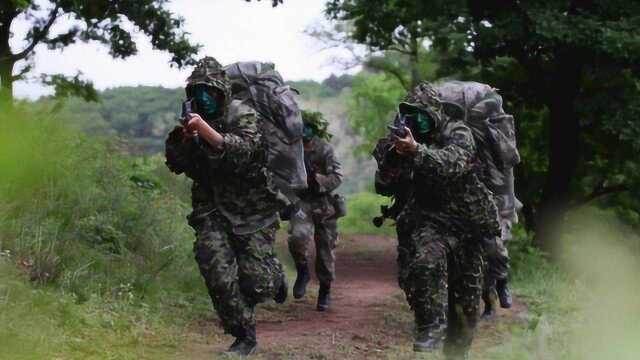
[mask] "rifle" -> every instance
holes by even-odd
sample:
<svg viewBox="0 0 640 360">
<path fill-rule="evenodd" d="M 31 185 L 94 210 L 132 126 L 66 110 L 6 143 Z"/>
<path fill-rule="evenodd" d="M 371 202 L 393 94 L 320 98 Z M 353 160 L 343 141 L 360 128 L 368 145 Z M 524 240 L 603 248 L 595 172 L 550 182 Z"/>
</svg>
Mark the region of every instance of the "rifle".
<svg viewBox="0 0 640 360">
<path fill-rule="evenodd" d="M 408 123 L 407 120 L 407 115 L 398 113 L 395 118 L 393 124 L 388 125 L 387 127 L 393 135 L 394 135 L 400 138 L 405 138 L 407 135 L 406 128 Z"/>
<path fill-rule="evenodd" d="M 192 116 L 192 115 L 196 113 L 196 104 L 195 99 L 186 99 L 182 104 L 182 112 L 179 121 L 182 125 L 186 127 L 187 123 L 188 123 Z M 200 146 L 201 142 L 199 136 L 196 135 L 193 139 L 196 145 Z"/>
<path fill-rule="evenodd" d="M 407 186 L 398 186 L 398 189 L 393 197 L 393 202 L 391 206 L 383 205 L 380 207 L 381 215 L 372 219 L 374 226 L 381 227 L 386 219 L 396 219 L 409 199 L 410 195 L 410 184 L 404 184 Z M 388 144 L 384 149 L 384 153 L 380 159 L 380 163 L 383 167 L 388 166 L 392 168 L 400 168 L 405 160 L 401 156 L 397 154 L 393 144 Z M 409 127 L 409 115 L 398 113 L 395 118 L 393 124 L 387 126 L 393 136 L 403 138 L 407 136 L 406 127 Z"/>
</svg>

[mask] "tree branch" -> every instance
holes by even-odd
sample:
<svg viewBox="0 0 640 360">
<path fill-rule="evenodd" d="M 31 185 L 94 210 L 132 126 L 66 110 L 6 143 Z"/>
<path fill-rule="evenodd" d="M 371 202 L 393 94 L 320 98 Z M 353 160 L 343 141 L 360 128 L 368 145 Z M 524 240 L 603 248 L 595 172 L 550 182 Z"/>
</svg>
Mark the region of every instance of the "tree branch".
<svg viewBox="0 0 640 360">
<path fill-rule="evenodd" d="M 629 186 L 625 184 L 621 184 L 609 186 L 605 186 L 605 181 L 603 180 L 598 183 L 590 194 L 583 198 L 577 201 L 576 207 L 584 205 L 596 199 L 606 195 L 628 191 L 630 190 Z"/>
<path fill-rule="evenodd" d="M 11 77 L 11 81 L 16 81 L 23 80 L 25 75 L 30 72 L 33 68 L 32 64 L 27 64 L 26 66 L 22 68 L 18 74 L 14 75 Z"/>
<path fill-rule="evenodd" d="M 31 44 L 28 45 L 25 49 L 18 53 L 12 55 L 12 59 L 15 61 L 23 59 L 28 56 L 41 41 L 45 40 L 48 33 L 51 27 L 57 19 L 60 6 L 58 5 L 50 12 L 49 19 L 43 27 L 38 29 L 34 29 L 34 33 Z"/>
</svg>

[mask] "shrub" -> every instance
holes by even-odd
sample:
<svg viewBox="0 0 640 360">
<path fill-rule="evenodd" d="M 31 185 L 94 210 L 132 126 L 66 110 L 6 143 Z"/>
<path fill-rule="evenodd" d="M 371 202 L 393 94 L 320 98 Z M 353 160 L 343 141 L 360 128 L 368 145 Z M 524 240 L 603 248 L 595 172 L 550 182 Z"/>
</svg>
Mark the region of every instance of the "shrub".
<svg viewBox="0 0 640 360">
<path fill-rule="evenodd" d="M 156 284 L 163 273 L 174 271 L 197 278 L 197 272 L 191 258 L 192 232 L 184 221 L 189 207 L 183 200 L 187 191 L 186 182 L 168 173 L 159 157 L 133 158 L 126 155 L 114 144 L 88 137 L 69 128 L 59 119 L 21 113 L 22 122 L 9 122 L 9 116 L 0 120 L 0 166 L 3 170 L 0 176 L 0 248 L 12 251 L 21 267 L 29 274 L 32 280 L 41 283 L 54 283 L 71 292 L 81 301 L 93 295 L 112 296 L 121 284 L 132 284 L 136 296 L 142 297 Z"/>
<path fill-rule="evenodd" d="M 380 216 L 380 206 L 389 204 L 389 199 L 370 192 L 361 192 L 352 194 L 347 197 L 347 216 L 339 220 L 339 231 L 344 234 L 367 234 L 390 235 L 394 235 L 395 231 L 393 226 L 393 221 L 387 219 L 382 227 L 378 228 L 373 225 L 372 220 L 375 217 Z"/>
</svg>

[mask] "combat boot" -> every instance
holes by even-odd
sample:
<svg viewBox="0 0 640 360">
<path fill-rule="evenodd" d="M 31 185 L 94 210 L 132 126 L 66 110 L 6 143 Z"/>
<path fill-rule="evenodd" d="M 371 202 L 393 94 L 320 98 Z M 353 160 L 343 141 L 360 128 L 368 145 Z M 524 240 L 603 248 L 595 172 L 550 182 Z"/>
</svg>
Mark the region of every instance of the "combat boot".
<svg viewBox="0 0 640 360">
<path fill-rule="evenodd" d="M 330 298 L 330 283 L 328 284 L 322 284 L 321 282 L 318 296 L 317 307 L 317 311 L 321 311 L 322 312 L 328 310 L 330 303 L 331 299 Z"/>
<path fill-rule="evenodd" d="M 277 292 L 273 299 L 276 303 L 281 304 L 285 302 L 288 296 L 288 284 L 285 276 L 283 272 Z"/>
<path fill-rule="evenodd" d="M 442 347 L 442 339 L 433 336 L 432 332 L 427 330 L 418 332 L 416 335 L 413 348 L 414 352 L 433 352 L 437 350 Z"/>
<path fill-rule="evenodd" d="M 254 355 L 257 351 L 257 344 L 255 328 L 251 329 L 245 329 L 241 335 L 234 342 L 230 347 L 226 353 L 230 355 L 235 355 L 243 357 Z"/>
<path fill-rule="evenodd" d="M 499 301 L 502 308 L 511 308 L 513 300 L 512 299 L 512 295 L 508 283 L 507 279 L 499 279 L 496 284 L 496 289 L 498 296 Z"/>
<path fill-rule="evenodd" d="M 309 269 L 307 264 L 296 265 L 297 271 L 297 277 L 294 286 L 293 291 L 293 295 L 295 299 L 300 299 L 305 296 L 306 291 L 306 287 L 310 279 Z"/>
<path fill-rule="evenodd" d="M 491 320 L 496 314 L 497 294 L 493 287 L 489 287 L 491 288 L 484 289 L 482 294 L 482 298 L 484 303 L 484 310 L 482 316 L 481 314 L 481 319 L 486 320 Z"/>
</svg>

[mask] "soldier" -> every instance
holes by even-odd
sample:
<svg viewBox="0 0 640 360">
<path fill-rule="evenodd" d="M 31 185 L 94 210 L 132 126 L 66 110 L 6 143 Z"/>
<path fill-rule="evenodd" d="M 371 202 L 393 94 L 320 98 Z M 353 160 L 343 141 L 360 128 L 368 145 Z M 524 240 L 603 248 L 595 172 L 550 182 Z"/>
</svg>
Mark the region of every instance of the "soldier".
<svg viewBox="0 0 640 360">
<path fill-rule="evenodd" d="M 299 194 L 300 199 L 291 217 L 289 232 L 289 249 L 296 265 L 297 277 L 293 290 L 293 294 L 296 299 L 302 298 L 306 291 L 306 286 L 310 279 L 307 256 L 310 239 L 314 239 L 316 250 L 316 262 L 315 267 L 320 286 L 317 307 L 317 311 L 325 311 L 329 308 L 331 283 L 335 278 L 335 256 L 334 251 L 337 239 L 337 214 L 332 193 L 341 183 L 340 165 L 335 158 L 334 151 L 328 141 L 331 136 L 327 131 L 327 122 L 322 119 L 322 113 L 303 111 L 302 117 L 304 124 L 304 149 L 305 165 L 307 169 L 308 189 Z"/>
<path fill-rule="evenodd" d="M 509 169 L 502 177 L 502 172 L 490 172 L 494 175 L 492 180 L 501 180 L 509 190 L 504 194 L 497 193 L 497 191 L 493 190 L 499 212 L 499 218 L 501 229 L 501 234 L 496 240 L 496 248 L 486 255 L 487 263 L 482 297 L 485 305 L 482 317 L 485 319 L 490 319 L 496 314 L 496 303 L 499 302 L 502 308 L 510 308 L 512 305 L 512 295 L 508 285 L 509 260 L 508 250 L 506 244 L 512 237 L 512 225 L 518 222 L 517 210 L 522 206 L 518 199 L 513 196 L 513 169 Z"/>
<path fill-rule="evenodd" d="M 476 152 L 473 135 L 463 121 L 446 115 L 434 89 L 429 83 L 422 83 L 412 90 L 400 105 L 398 116 L 407 121 L 407 126 L 379 142 L 374 152 L 378 165 L 375 184 L 377 193 L 387 196 L 393 196 L 403 204 L 395 207 L 399 212 L 396 218 L 398 245 L 399 282 L 415 315 L 415 332 L 414 352 L 431 352 L 443 346 L 448 358 L 467 358 L 477 322 L 482 285 L 483 247 L 491 245 L 499 233 L 498 214 L 491 193 L 479 179 L 474 161 Z"/>
<path fill-rule="evenodd" d="M 266 169 L 266 153 L 257 129 L 255 111 L 246 102 L 231 99 L 229 82 L 221 66 L 214 58 L 206 57 L 200 61 L 187 81 L 186 91 L 188 100 L 195 100 L 196 113 L 188 115 L 183 127 L 177 127 L 170 134 L 166 144 L 167 166 L 178 174 L 183 172 L 193 179 L 192 194 L 193 210 L 188 219 L 196 234 L 194 248 L 195 258 L 225 332 L 237 338 L 228 351 L 243 356 L 254 354 L 257 348 L 255 310 L 256 304 L 272 298 L 280 304 L 286 300 L 287 286 L 282 267 L 274 253 L 273 245 L 278 226 L 278 212 L 286 205 L 282 195 L 273 188 L 270 174 Z"/>
</svg>

